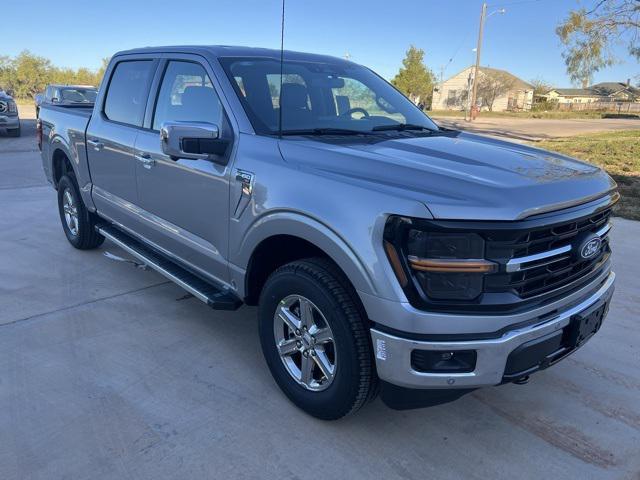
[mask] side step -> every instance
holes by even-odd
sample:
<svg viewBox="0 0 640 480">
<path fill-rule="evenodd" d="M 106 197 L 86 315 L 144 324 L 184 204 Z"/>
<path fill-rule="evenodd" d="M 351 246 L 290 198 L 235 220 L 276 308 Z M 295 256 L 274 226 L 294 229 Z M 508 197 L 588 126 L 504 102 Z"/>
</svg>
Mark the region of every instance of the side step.
<svg viewBox="0 0 640 480">
<path fill-rule="evenodd" d="M 147 265 L 174 282 L 214 309 L 221 310 L 236 310 L 242 305 L 243 301 L 227 288 L 216 286 L 195 275 L 164 256 L 160 253 L 148 247 L 131 236 L 113 226 L 99 225 L 95 230 L 113 242 L 140 261 Z"/>
</svg>

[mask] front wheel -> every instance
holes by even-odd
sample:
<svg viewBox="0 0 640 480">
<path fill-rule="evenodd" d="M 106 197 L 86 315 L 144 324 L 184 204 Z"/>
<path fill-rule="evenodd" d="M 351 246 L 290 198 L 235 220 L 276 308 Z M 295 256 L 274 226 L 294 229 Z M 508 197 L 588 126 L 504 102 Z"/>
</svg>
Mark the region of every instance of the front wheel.
<svg viewBox="0 0 640 480">
<path fill-rule="evenodd" d="M 364 316 L 358 307 L 354 297 L 355 293 L 344 277 L 333 264 L 323 259 L 308 259 L 290 263 L 278 269 L 269 277 L 260 297 L 259 312 L 259 329 L 263 353 L 272 374 L 281 389 L 293 403 L 306 412 L 318 418 L 329 420 L 337 419 L 358 410 L 375 396 L 377 382 L 368 327 Z"/>
</svg>

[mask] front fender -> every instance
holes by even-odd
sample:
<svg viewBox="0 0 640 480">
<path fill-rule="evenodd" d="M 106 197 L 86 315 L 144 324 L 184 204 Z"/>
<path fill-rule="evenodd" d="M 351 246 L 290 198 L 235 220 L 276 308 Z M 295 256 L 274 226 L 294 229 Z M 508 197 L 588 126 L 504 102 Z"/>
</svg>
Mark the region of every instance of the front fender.
<svg viewBox="0 0 640 480">
<path fill-rule="evenodd" d="M 364 263 L 349 243 L 327 225 L 316 219 L 302 213 L 293 211 L 282 210 L 276 212 L 272 212 L 256 220 L 246 232 L 241 241 L 231 248 L 231 276 L 238 288 L 238 293 L 242 296 L 246 295 L 244 279 L 252 253 L 261 242 L 270 237 L 278 235 L 288 235 L 300 238 L 309 242 L 322 250 L 339 266 L 349 279 L 357 291 L 377 295 L 376 286 Z"/>
</svg>

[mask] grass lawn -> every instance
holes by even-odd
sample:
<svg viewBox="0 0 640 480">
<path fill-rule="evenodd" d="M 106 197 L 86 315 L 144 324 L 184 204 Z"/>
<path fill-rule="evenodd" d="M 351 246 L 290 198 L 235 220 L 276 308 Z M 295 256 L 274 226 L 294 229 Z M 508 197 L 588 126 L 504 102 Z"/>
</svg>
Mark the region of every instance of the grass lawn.
<svg viewBox="0 0 640 480">
<path fill-rule="evenodd" d="M 615 214 L 629 219 L 640 220 L 640 129 L 627 131 L 611 132 L 547 140 L 535 143 L 534 146 L 562 153 L 603 167 L 618 183 L 621 199 L 616 208 Z"/>
</svg>

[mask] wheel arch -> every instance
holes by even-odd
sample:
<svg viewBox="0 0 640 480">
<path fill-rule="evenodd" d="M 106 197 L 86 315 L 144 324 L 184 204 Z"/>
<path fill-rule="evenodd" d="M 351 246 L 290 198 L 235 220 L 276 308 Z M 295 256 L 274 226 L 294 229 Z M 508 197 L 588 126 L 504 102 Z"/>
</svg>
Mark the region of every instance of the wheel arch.
<svg viewBox="0 0 640 480">
<path fill-rule="evenodd" d="M 311 217 L 290 212 L 279 212 L 256 222 L 239 245 L 234 264 L 243 266 L 231 275 L 239 276 L 237 284 L 242 286 L 241 294 L 249 305 L 255 304 L 262 288 L 270 273 L 282 265 L 292 261 L 310 257 L 322 257 L 331 261 L 351 284 L 356 292 L 375 294 L 375 287 L 371 277 L 363 262 L 347 242 L 327 226 Z"/>
<path fill-rule="evenodd" d="M 70 172 L 76 175 L 74 167 L 67 150 L 63 146 L 62 144 L 57 144 L 53 151 L 51 158 L 52 158 L 52 178 L 54 186 L 57 190 L 60 179 L 66 174 Z"/>
</svg>

